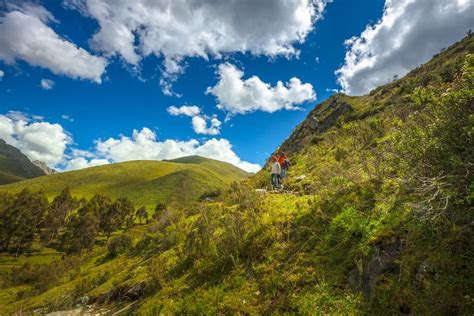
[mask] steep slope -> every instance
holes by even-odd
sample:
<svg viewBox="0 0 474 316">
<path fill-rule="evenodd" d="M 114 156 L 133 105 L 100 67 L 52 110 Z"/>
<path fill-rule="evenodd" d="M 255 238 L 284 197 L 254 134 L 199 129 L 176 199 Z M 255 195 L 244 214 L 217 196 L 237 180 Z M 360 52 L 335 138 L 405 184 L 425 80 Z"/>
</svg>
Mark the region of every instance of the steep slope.
<svg viewBox="0 0 474 316">
<path fill-rule="evenodd" d="M 407 102 L 410 94 L 416 87 L 441 86 L 451 83 L 464 62 L 466 54 L 474 52 L 474 42 L 472 34 L 463 40 L 433 57 L 430 61 L 409 72 L 406 76 L 383 86 L 378 87 L 365 96 L 353 97 L 339 93 L 334 95 L 314 108 L 305 119 L 280 146 L 279 150 L 286 151 L 290 154 L 298 152 L 308 145 L 317 143 L 320 135 L 326 132 L 333 127 L 341 126 L 341 123 L 360 120 L 394 108 L 397 112 L 403 110 L 403 104 Z"/>
<path fill-rule="evenodd" d="M 74 196 L 89 198 L 97 193 L 104 193 L 116 198 L 121 197 L 128 197 L 136 205 L 152 206 L 158 202 L 173 203 L 181 205 L 197 200 L 199 196 L 207 191 L 224 188 L 234 181 L 242 180 L 248 176 L 246 172 L 230 164 L 201 157 L 197 163 L 191 162 L 186 163 L 166 161 L 133 161 L 89 168 L 80 170 L 53 174 L 49 176 L 8 185 L 0 186 L 0 191 L 18 192 L 24 188 L 32 190 L 42 190 L 49 196 L 56 196 L 63 188 L 68 187 Z"/>
<path fill-rule="evenodd" d="M 55 169 L 53 169 L 48 166 L 43 162 L 38 160 L 33 161 L 31 162 L 38 167 L 47 175 L 53 174 L 57 172 Z"/>
<path fill-rule="evenodd" d="M 31 162 L 21 151 L 16 148 L 12 146 L 7 144 L 4 140 L 0 139 L 0 184 L 12 183 L 26 179 L 33 178 L 41 176 L 46 174 L 42 170 Z"/>
<path fill-rule="evenodd" d="M 354 97 L 337 94 L 316 107 L 279 148 L 287 152 L 293 163 L 285 184 L 286 190 L 314 197 L 308 201 L 309 208 L 297 215 L 291 231 L 295 242 L 308 250 L 298 263 L 298 267 L 315 265 L 333 289 L 329 292 L 336 296 L 337 290 L 343 288 L 345 293 L 361 293 L 371 313 L 404 314 L 465 314 L 472 310 L 469 292 L 474 290 L 473 259 L 474 234 L 473 223 L 474 140 L 472 136 L 474 111 L 474 35 L 469 36 L 435 56 L 431 61 L 410 72 L 407 76 L 376 89 L 366 96 Z M 257 187 L 268 186 L 268 173 L 264 170 L 252 179 Z M 320 292 L 309 290 L 316 299 L 322 296 Z"/>
</svg>

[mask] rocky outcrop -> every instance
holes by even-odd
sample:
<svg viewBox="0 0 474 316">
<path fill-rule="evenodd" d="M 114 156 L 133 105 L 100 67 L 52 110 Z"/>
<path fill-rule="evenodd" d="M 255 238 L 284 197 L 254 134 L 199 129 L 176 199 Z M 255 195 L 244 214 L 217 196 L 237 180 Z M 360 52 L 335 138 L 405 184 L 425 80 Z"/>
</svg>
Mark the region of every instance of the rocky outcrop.
<svg viewBox="0 0 474 316">
<path fill-rule="evenodd" d="M 44 163 L 44 162 L 37 160 L 33 161 L 32 162 L 32 163 L 41 169 L 47 175 L 53 174 L 58 172 L 55 169 L 51 168 Z"/>
<path fill-rule="evenodd" d="M 280 146 L 279 150 L 282 150 L 290 154 L 297 152 L 307 145 L 315 142 L 320 134 L 325 132 L 335 125 L 340 117 L 352 111 L 353 109 L 346 99 L 347 97 L 341 94 L 336 94 L 324 102 L 316 106 L 302 123 L 298 126 L 296 128 L 286 141 Z"/>
<path fill-rule="evenodd" d="M 348 281 L 353 288 L 362 292 L 367 299 L 369 299 L 372 291 L 382 275 L 389 274 L 398 274 L 400 270 L 398 259 L 400 258 L 403 247 L 401 239 L 394 237 L 393 238 L 376 242 L 373 246 L 372 255 L 365 259 L 361 267 L 355 267 L 349 272 Z"/>
</svg>

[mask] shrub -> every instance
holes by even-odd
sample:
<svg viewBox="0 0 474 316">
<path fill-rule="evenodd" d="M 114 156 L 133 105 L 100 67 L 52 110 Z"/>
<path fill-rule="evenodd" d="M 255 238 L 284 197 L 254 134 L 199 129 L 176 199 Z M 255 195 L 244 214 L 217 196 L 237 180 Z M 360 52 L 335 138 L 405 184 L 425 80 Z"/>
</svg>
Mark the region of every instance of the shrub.
<svg viewBox="0 0 474 316">
<path fill-rule="evenodd" d="M 213 200 L 220 196 L 222 192 L 221 191 L 220 189 L 214 189 L 216 190 L 211 190 L 207 191 L 202 194 L 201 195 L 199 199 L 201 201 L 209 200 Z"/>
<path fill-rule="evenodd" d="M 108 248 L 109 256 L 114 257 L 131 249 L 133 243 L 131 237 L 127 235 L 123 234 L 117 236 L 112 238 L 108 244 Z"/>
</svg>

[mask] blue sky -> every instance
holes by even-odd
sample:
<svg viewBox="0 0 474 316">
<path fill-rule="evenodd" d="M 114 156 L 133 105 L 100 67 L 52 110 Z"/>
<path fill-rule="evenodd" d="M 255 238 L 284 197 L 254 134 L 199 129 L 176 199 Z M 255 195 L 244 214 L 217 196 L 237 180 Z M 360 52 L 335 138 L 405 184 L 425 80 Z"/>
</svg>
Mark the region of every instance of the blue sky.
<svg viewBox="0 0 474 316">
<path fill-rule="evenodd" d="M 139 46 L 152 45 L 156 53 L 123 54 L 110 47 L 109 42 L 94 40 L 93 36 L 103 30 L 104 17 L 97 15 L 88 0 L 69 1 L 36 1 L 2 5 L 3 23 L 0 29 L 0 65 L 0 110 L 6 122 L 0 124 L 0 135 L 19 147 L 32 159 L 39 158 L 58 168 L 74 169 L 100 163 L 139 159 L 159 159 L 179 155 L 161 143 L 166 140 L 187 143 L 181 153 L 198 153 L 233 163 L 254 172 L 268 157 L 315 105 L 325 100 L 337 89 L 353 94 L 361 94 L 386 81 L 395 74 L 402 75 L 444 47 L 461 38 L 472 25 L 470 18 L 473 9 L 470 3 L 459 0 L 456 8 L 431 12 L 426 1 L 417 8 L 409 8 L 409 0 L 404 6 L 388 1 L 387 6 L 394 6 L 399 24 L 411 27 L 413 32 L 400 38 L 409 45 L 415 35 L 428 41 L 419 52 L 397 58 L 401 53 L 383 41 L 395 34 L 401 36 L 398 30 L 383 19 L 385 0 L 353 0 L 315 1 L 323 7 L 313 8 L 312 21 L 309 26 L 294 20 L 277 24 L 284 39 L 296 25 L 304 34 L 285 41 L 280 47 L 293 48 L 293 53 L 276 53 L 269 46 L 274 35 L 271 24 L 260 36 L 267 38 L 260 43 L 258 36 L 244 45 L 247 49 L 235 43 L 219 45 L 211 42 L 204 48 L 211 51 L 204 56 L 196 51 L 186 52 L 193 46 L 192 39 L 184 38 L 173 45 L 172 50 L 151 40 L 141 43 L 138 36 L 130 43 Z M 36 19 L 53 34 L 76 49 L 81 48 L 88 54 L 84 64 L 78 64 L 86 71 L 67 68 L 78 59 L 61 61 L 65 51 L 58 52 L 58 57 L 51 60 L 39 59 L 35 52 L 23 53 L 16 43 L 23 40 L 29 45 L 36 45 L 27 37 L 37 29 L 15 30 L 15 18 L 19 19 L 22 14 Z M 217 86 L 224 75 L 223 65 L 227 65 L 226 71 L 241 71 L 241 82 L 255 75 L 267 88 L 262 88 L 268 97 L 256 100 L 252 110 L 243 110 L 249 98 L 224 85 L 217 93 L 205 92 L 208 88 Z M 459 21 L 428 32 L 419 17 L 426 13 L 435 15 L 458 14 Z M 380 49 L 377 40 L 389 46 L 384 52 L 392 53 L 393 65 L 384 62 L 384 69 L 377 69 L 377 64 L 364 68 L 363 59 L 369 60 Z M 289 94 L 271 100 L 269 92 L 280 80 L 285 86 L 295 76 L 301 83 L 293 90 L 287 85 Z M 169 115 L 168 107 L 199 106 L 199 113 L 192 115 Z M 241 27 L 269 24 L 268 16 L 247 16 L 241 20 Z M 226 140 L 227 147 L 218 154 L 221 143 L 209 149 L 194 150 L 211 139 Z M 144 21 L 142 28 L 164 34 L 159 25 Z M 54 51 L 46 39 L 33 48 L 37 51 Z M 191 124 L 195 120 L 207 125 L 200 130 Z M 254 28 L 250 27 L 240 37 L 245 41 Z M 143 134 L 148 140 L 141 143 L 139 139 L 143 128 L 149 128 Z M 166 66 L 165 59 L 172 61 L 178 70 Z M 216 118 L 215 130 L 209 130 L 212 118 Z M 279 10 L 268 0 L 268 10 Z M 353 37 L 357 39 L 345 46 L 345 41 Z M 219 26 L 226 25 L 227 19 L 221 18 Z M 23 34 L 13 41 L 10 34 Z M 98 66 L 89 66 L 89 61 L 98 61 Z M 131 62 L 139 54 L 140 62 Z M 417 9 L 420 16 L 410 16 Z M 362 76 L 372 79 L 366 84 Z M 53 132 L 49 144 L 45 139 Z M 434 0 L 445 6 L 447 1 Z M 131 136 L 136 129 L 137 139 Z M 100 61 L 107 64 L 103 70 Z M 76 164 L 67 164 L 76 158 Z M 113 36 L 106 41 L 119 39 Z M 112 22 L 120 23 L 119 17 Z M 440 35 L 443 40 L 435 41 Z"/>
</svg>

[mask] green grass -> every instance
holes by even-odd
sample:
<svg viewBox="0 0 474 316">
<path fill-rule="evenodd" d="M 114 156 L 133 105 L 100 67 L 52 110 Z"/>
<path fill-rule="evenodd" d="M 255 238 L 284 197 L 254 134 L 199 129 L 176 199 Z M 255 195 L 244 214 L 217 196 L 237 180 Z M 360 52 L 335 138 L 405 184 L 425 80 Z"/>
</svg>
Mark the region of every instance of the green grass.
<svg viewBox="0 0 474 316">
<path fill-rule="evenodd" d="M 31 265 L 48 264 L 55 260 L 60 259 L 63 254 L 54 249 L 46 247 L 34 249 L 30 254 L 23 254 L 17 257 L 17 259 L 14 255 L 8 254 L 0 254 L 0 273 L 9 271 L 13 268 L 22 266 L 23 264 L 27 263 Z"/>
<path fill-rule="evenodd" d="M 235 181 L 239 181 L 249 176 L 246 172 L 230 164 L 214 160 L 194 156 L 173 161 L 134 161 L 119 163 L 50 175 L 6 185 L 0 186 L 0 191 L 18 192 L 25 188 L 36 191 L 41 189 L 49 197 L 53 197 L 67 186 L 73 195 L 80 198 L 89 198 L 98 193 L 107 194 L 114 198 L 127 197 L 137 206 L 143 205 L 152 207 L 158 202 L 180 205 L 184 205 L 196 200 L 203 193 L 210 190 L 223 189 Z"/>
</svg>

